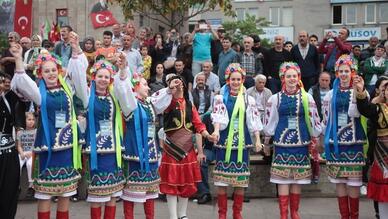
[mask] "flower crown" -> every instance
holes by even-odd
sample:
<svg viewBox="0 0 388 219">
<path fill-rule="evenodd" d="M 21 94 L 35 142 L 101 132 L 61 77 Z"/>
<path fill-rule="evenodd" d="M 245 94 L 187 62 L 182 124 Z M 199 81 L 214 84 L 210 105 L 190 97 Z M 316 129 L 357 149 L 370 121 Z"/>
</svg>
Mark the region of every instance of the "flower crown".
<svg viewBox="0 0 388 219">
<path fill-rule="evenodd" d="M 98 70 L 103 69 L 107 69 L 110 73 L 112 78 L 116 72 L 113 65 L 109 62 L 105 60 L 98 60 L 100 61 L 96 62 L 90 70 L 90 72 L 93 76 L 94 75 L 96 74 Z"/>
<path fill-rule="evenodd" d="M 226 68 L 225 73 L 225 79 L 228 80 L 231 74 L 236 72 L 241 74 L 244 78 L 246 75 L 246 74 L 245 70 L 241 67 L 239 63 L 232 63 Z"/>
<path fill-rule="evenodd" d="M 352 70 L 357 70 L 357 67 L 354 62 L 351 56 L 346 54 L 342 55 L 338 58 L 338 59 L 335 64 L 335 69 L 336 73 L 338 71 L 340 66 L 346 64 L 344 65 L 348 65 Z"/>
<path fill-rule="evenodd" d="M 38 75 L 40 75 L 42 67 L 42 65 L 46 62 L 51 61 L 55 63 L 59 67 L 61 67 L 62 64 L 61 59 L 54 54 L 49 53 L 47 50 L 43 49 L 42 49 L 36 59 L 34 63 L 36 69 L 38 73 Z"/>
<path fill-rule="evenodd" d="M 135 73 L 133 73 L 131 78 L 130 79 L 133 86 L 133 88 L 134 88 L 140 84 L 140 80 L 142 77 L 142 75 Z"/>
<path fill-rule="evenodd" d="M 293 62 L 285 62 L 281 64 L 279 71 L 279 77 L 282 78 L 284 76 L 285 72 L 289 70 L 290 69 L 294 69 L 300 76 L 301 72 L 300 68 L 297 63 Z"/>
</svg>

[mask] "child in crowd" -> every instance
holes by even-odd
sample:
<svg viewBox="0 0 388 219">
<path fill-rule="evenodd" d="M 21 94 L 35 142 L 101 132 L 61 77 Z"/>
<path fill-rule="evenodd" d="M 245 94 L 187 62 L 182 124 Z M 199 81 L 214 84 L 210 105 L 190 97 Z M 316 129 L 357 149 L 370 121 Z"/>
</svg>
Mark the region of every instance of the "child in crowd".
<svg viewBox="0 0 388 219">
<path fill-rule="evenodd" d="M 152 61 L 151 55 L 150 57 L 148 54 L 148 46 L 143 45 L 143 46 L 140 47 L 140 51 L 144 65 L 143 77 L 148 81 L 150 78 L 150 72 Z"/>
<path fill-rule="evenodd" d="M 27 111 L 26 116 L 26 129 L 17 131 L 17 148 L 19 155 L 20 165 L 20 169 L 24 168 L 23 167 L 25 163 L 26 164 L 28 176 L 28 180 L 29 184 L 28 194 L 31 195 L 33 194 L 32 183 L 33 183 L 32 176 L 32 160 L 33 152 L 32 152 L 36 134 L 35 121 L 35 117 L 33 113 Z"/>
</svg>

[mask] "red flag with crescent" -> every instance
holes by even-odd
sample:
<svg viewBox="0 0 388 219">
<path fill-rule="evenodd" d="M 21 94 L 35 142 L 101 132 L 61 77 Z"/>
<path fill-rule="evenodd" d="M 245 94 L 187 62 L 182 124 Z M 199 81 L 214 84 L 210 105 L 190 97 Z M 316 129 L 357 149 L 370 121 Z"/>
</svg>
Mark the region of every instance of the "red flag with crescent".
<svg viewBox="0 0 388 219">
<path fill-rule="evenodd" d="M 20 34 L 20 36 L 25 37 L 31 37 L 32 27 L 32 0 L 16 0 L 15 3 L 14 25 L 14 31 Z"/>
<path fill-rule="evenodd" d="M 96 3 L 93 7 L 90 15 L 92 23 L 95 29 L 96 28 L 111 26 L 117 23 L 117 22 L 113 15 L 109 10 L 107 6 L 107 4 L 102 1 Z"/>
</svg>

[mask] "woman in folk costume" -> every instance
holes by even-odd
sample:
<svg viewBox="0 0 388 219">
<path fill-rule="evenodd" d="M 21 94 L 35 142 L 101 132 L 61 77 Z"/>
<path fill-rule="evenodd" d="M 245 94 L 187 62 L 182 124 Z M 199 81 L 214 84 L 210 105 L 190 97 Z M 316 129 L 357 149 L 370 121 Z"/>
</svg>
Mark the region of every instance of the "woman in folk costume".
<svg viewBox="0 0 388 219">
<path fill-rule="evenodd" d="M 87 123 L 86 134 L 86 143 L 82 151 L 86 154 L 85 158 L 86 174 L 88 182 L 88 193 L 87 202 L 90 202 L 90 211 L 92 219 L 97 219 L 101 218 L 101 204 L 105 204 L 104 219 L 115 219 L 116 205 L 116 198 L 121 196 L 125 181 L 121 165 L 121 148 L 122 126 L 121 111 L 112 89 L 113 76 L 115 72 L 111 63 L 103 60 L 96 62 L 91 69 L 91 84 L 89 92 L 82 88 L 87 87 L 86 79 L 87 77 L 88 62 L 85 55 L 73 61 L 77 63 L 78 68 L 73 69 L 69 69 L 72 73 L 72 78 L 75 87 L 86 92 L 82 95 L 89 98 L 83 98 L 83 105 L 88 106 L 88 110 L 86 118 Z"/>
<path fill-rule="evenodd" d="M 373 162 L 368 183 L 368 189 L 367 196 L 378 203 L 379 214 L 381 219 L 388 219 L 388 104 L 388 84 L 384 84 L 384 94 L 379 96 L 383 99 L 374 104 L 373 101 L 368 101 L 363 79 L 358 76 L 354 78 L 357 102 L 357 107 L 362 115 L 368 117 L 373 124 L 372 126 L 377 128 L 377 138 L 373 153 Z"/>
<path fill-rule="evenodd" d="M 78 144 L 79 138 L 78 134 L 79 132 L 72 98 L 75 93 L 80 99 L 85 100 L 86 96 L 82 95 L 86 92 L 87 87 L 82 87 L 83 90 L 73 89 L 69 81 L 62 77 L 63 72 L 59 61 L 47 52 L 40 54 L 36 61 L 38 77 L 40 78 L 39 87 L 25 73 L 21 57 L 22 49 L 19 44 L 12 44 L 11 52 L 16 59 L 16 68 L 14 77 L 11 83 L 12 89 L 25 99 L 31 100 L 36 104 L 40 106 L 40 118 L 34 148 L 34 152 L 36 156 L 34 163 L 34 180 L 33 187 L 35 191 L 35 196 L 38 200 L 38 218 L 43 219 L 50 218 L 50 200 L 52 196 L 58 196 L 57 218 L 62 219 L 69 218 L 69 197 L 77 193 L 77 182 L 81 177 L 78 171 L 81 167 L 81 151 Z M 82 67 L 76 60 L 85 58 L 78 44 L 77 36 L 73 31 L 70 35 L 70 42 L 72 49 L 72 57 L 69 63 L 66 79 L 70 79 L 75 69 Z M 86 76 L 84 79 L 86 85 Z"/>
<path fill-rule="evenodd" d="M 255 147 L 256 151 L 260 151 L 262 147 L 259 134 L 263 127 L 260 119 L 260 115 L 254 99 L 245 93 L 245 89 L 243 85 L 246 72 L 236 63 L 232 63 L 226 69 L 225 74 L 226 84 L 223 95 L 218 95 L 215 97 L 213 113 L 211 115 L 214 126 L 214 134 L 219 140 L 215 145 L 216 163 L 214 169 L 214 183 L 218 190 L 217 194 L 219 218 L 226 219 L 227 213 L 227 187 L 231 185 L 234 189 L 233 219 L 242 219 L 241 214 L 244 196 L 244 188 L 248 187 L 250 171 L 249 168 L 249 148 Z M 253 133 L 255 137 L 255 142 L 252 141 L 250 133 Z"/>
<path fill-rule="evenodd" d="M 282 82 L 282 90 L 276 94 L 272 95 L 268 101 L 266 106 L 265 125 L 264 131 L 265 135 L 264 150 L 268 156 L 270 152 L 269 140 L 273 137 L 274 154 L 273 155 L 270 173 L 271 173 L 270 182 L 277 184 L 278 186 L 280 217 L 282 219 L 288 219 L 288 208 L 290 204 L 291 219 L 299 219 L 300 217 L 298 212 L 301 192 L 301 185 L 311 183 L 311 176 L 312 172 L 310 164 L 309 153 L 309 145 L 313 138 L 318 137 L 321 133 L 320 119 L 318 113 L 313 97 L 304 90 L 301 80 L 301 72 L 299 66 L 293 62 L 286 62 L 281 65 L 279 75 Z"/>
<path fill-rule="evenodd" d="M 363 148 L 366 138 L 361 122 L 361 116 L 357 108 L 354 95 L 354 91 L 352 87 L 352 79 L 357 73 L 350 55 L 343 55 L 336 61 L 335 68 L 337 78 L 335 79 L 332 90 L 324 97 L 323 108 L 323 122 L 322 127 L 326 127 L 325 135 L 323 136 L 325 149 L 327 170 L 329 181 L 336 184 L 336 190 L 341 217 L 354 219 L 359 217 L 359 191 L 362 184 L 362 167 L 365 163 Z"/>
<path fill-rule="evenodd" d="M 149 88 L 146 80 L 140 75 L 134 73 L 130 79 L 128 69 L 124 64 L 127 61 L 123 55 L 119 62 L 122 67 L 119 74 L 115 77 L 115 92 L 118 96 L 118 100 L 120 104 L 126 123 L 126 129 L 124 138 L 125 154 L 123 155 L 124 163 L 124 170 L 127 181 L 121 198 L 124 200 L 124 213 L 125 219 L 134 219 L 134 203 L 143 203 L 146 219 L 154 219 L 154 201 L 158 196 L 160 179 L 158 171 L 158 158 L 159 152 L 156 140 L 155 125 L 155 121 L 156 115 L 152 104 L 149 97 Z"/>
<path fill-rule="evenodd" d="M 166 134 L 166 139 L 163 145 L 164 151 L 162 155 L 161 164 L 159 168 L 159 173 L 161 178 L 160 191 L 167 195 L 167 200 L 169 209 L 170 219 L 187 219 L 186 209 L 187 211 L 188 198 L 197 192 L 197 188 L 196 183 L 201 182 L 201 175 L 198 161 L 202 161 L 205 157 L 202 150 L 202 147 L 198 147 L 198 154 L 197 156 L 193 146 L 192 137 L 195 133 L 199 133 L 204 137 L 213 141 L 214 139 L 206 130 L 205 126 L 201 121 L 196 108 L 190 102 L 186 83 L 182 77 L 175 75 L 167 80 L 168 87 L 160 90 L 154 93 L 152 100 L 156 113 L 163 113 L 164 124 L 164 131 Z M 178 205 L 178 213 L 177 210 L 177 203 Z"/>
</svg>

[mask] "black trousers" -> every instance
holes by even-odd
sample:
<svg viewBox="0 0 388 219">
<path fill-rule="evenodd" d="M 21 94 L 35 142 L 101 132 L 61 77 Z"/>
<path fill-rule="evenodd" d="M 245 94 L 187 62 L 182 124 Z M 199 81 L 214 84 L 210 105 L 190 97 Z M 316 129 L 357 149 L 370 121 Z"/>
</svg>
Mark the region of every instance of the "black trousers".
<svg viewBox="0 0 388 219">
<path fill-rule="evenodd" d="M 10 153 L 7 149 L 6 151 L 1 151 L 0 160 L 0 217 L 3 219 L 14 219 L 16 214 L 17 208 L 18 196 L 18 192 L 20 177 L 20 167 L 18 155 L 17 151 L 15 147 L 13 147 Z"/>
</svg>

